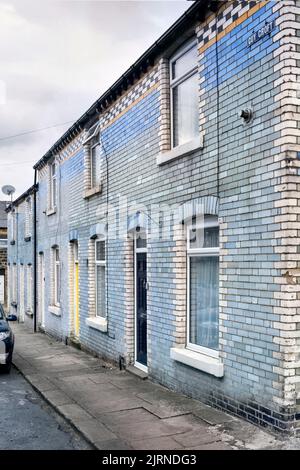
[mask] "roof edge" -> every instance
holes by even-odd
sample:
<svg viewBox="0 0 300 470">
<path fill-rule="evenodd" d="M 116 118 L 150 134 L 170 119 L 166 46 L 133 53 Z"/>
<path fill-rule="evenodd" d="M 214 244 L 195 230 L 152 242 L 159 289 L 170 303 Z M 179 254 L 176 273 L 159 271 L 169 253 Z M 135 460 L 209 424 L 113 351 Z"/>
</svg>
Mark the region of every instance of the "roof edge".
<svg viewBox="0 0 300 470">
<path fill-rule="evenodd" d="M 24 200 L 38 190 L 38 184 L 34 184 L 29 188 L 15 200 L 9 203 L 8 204 L 7 208 L 5 210 L 6 212 L 10 212 L 12 209 L 12 208 L 17 206 Z"/>
<path fill-rule="evenodd" d="M 148 67 L 153 65 L 155 59 L 167 46 L 175 34 L 187 25 L 191 18 L 195 21 L 204 21 L 207 11 L 215 12 L 219 4 L 219 0 L 196 0 L 176 21 L 173 25 L 166 30 L 159 39 L 152 44 L 126 71 L 110 88 L 101 95 L 99 99 L 94 102 L 88 109 L 54 144 L 33 167 L 35 170 L 40 168 L 52 158 L 59 148 L 67 140 L 73 139 L 79 133 L 83 130 L 85 125 L 94 117 L 102 112 L 115 101 L 122 93 L 126 89 L 133 84 L 135 78 L 139 78 L 142 73 L 146 71 Z"/>
</svg>

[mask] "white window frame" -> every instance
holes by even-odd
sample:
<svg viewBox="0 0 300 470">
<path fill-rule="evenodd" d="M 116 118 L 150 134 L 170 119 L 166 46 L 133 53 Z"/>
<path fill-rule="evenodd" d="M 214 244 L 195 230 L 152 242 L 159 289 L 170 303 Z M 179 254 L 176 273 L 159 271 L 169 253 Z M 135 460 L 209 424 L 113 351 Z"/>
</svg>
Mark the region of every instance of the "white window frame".
<svg viewBox="0 0 300 470">
<path fill-rule="evenodd" d="M 93 158 L 93 149 L 99 146 L 99 150 L 100 148 L 100 143 L 98 140 L 95 144 L 91 145 L 90 150 L 90 188 L 93 189 L 97 187 L 100 184 L 101 180 L 101 162 L 99 162 L 100 168 L 100 176 L 99 181 L 94 184 L 93 179 Z"/>
<path fill-rule="evenodd" d="M 17 264 L 15 263 L 13 263 L 12 268 L 12 297 L 11 301 L 13 302 L 17 302 Z"/>
<path fill-rule="evenodd" d="M 50 209 L 54 209 L 56 208 L 57 198 L 57 166 L 55 161 L 51 162 L 49 166 L 50 166 Z M 55 182 L 55 192 L 54 189 L 54 180 Z M 55 172 L 53 172 L 53 167 L 55 168 Z"/>
<path fill-rule="evenodd" d="M 102 162 L 100 162 L 100 178 L 97 184 L 95 185 L 93 184 L 92 163 L 92 149 L 98 145 L 100 146 L 101 144 L 99 136 L 100 136 L 100 123 L 98 122 L 92 126 L 87 132 L 88 134 L 86 138 L 83 142 L 82 144 L 83 146 L 88 145 L 89 147 L 89 152 L 88 150 L 89 156 L 88 170 L 89 172 L 88 179 L 89 183 L 88 184 L 87 191 L 93 191 L 97 191 L 101 185 Z M 94 144 L 93 141 L 97 141 Z M 90 195 L 94 194 L 94 192 L 92 194 L 88 194 Z"/>
<path fill-rule="evenodd" d="M 186 348 L 192 351 L 198 352 L 214 358 L 219 358 L 220 353 L 219 350 L 215 350 L 191 343 L 189 339 L 190 337 L 190 261 L 191 257 L 200 257 L 215 256 L 219 258 L 220 251 L 219 247 L 201 248 L 190 248 L 190 230 L 195 229 L 211 227 L 219 227 L 218 218 L 214 219 L 211 219 L 205 222 L 196 224 L 188 223 L 187 226 L 187 280 L 187 327 L 186 344 Z"/>
<path fill-rule="evenodd" d="M 31 312 L 32 310 L 32 265 L 27 265 L 26 279 L 27 295 L 27 301 L 26 310 Z"/>
<path fill-rule="evenodd" d="M 148 373 L 148 367 L 142 364 L 137 361 L 137 303 L 137 253 L 143 253 L 148 254 L 148 235 L 146 229 L 142 229 L 138 232 L 135 232 L 134 241 L 134 302 L 135 306 L 134 311 L 134 343 L 135 349 L 134 354 L 135 366 L 146 373 Z M 137 242 L 139 237 L 146 240 L 146 247 L 137 247 Z M 147 269 L 147 275 L 148 273 L 148 267 Z M 148 263 L 148 258 L 147 261 Z"/>
<path fill-rule="evenodd" d="M 11 227 L 12 231 L 11 238 L 12 236 L 11 241 L 16 241 L 17 235 L 17 212 L 16 207 L 11 213 Z"/>
<path fill-rule="evenodd" d="M 9 262 L 7 265 L 7 305 L 10 305 L 11 301 L 11 287 L 12 289 L 11 282 L 11 266 Z"/>
<path fill-rule="evenodd" d="M 98 318 L 107 319 L 107 307 L 106 309 L 107 302 L 106 295 L 107 297 L 106 286 L 107 278 L 106 280 L 107 272 L 106 268 L 107 248 L 107 242 L 105 237 L 103 236 L 98 236 L 95 240 L 95 250 L 94 254 L 95 258 L 95 317 Z M 105 286 L 105 308 L 104 315 L 100 315 L 98 312 L 98 271 L 97 267 L 100 266 L 104 266 Z M 101 242 L 105 241 L 105 260 L 97 260 L 97 243 Z"/>
<path fill-rule="evenodd" d="M 53 273 L 54 293 L 54 306 L 60 307 L 60 294 L 59 290 L 60 286 L 58 285 L 58 281 L 57 270 L 59 270 L 59 275 L 60 283 L 61 285 L 61 280 L 60 259 L 60 252 L 59 247 L 54 247 L 53 250 Z M 58 254 L 58 261 L 57 258 L 57 252 Z"/>
<path fill-rule="evenodd" d="M 31 234 L 32 224 L 32 198 L 30 195 L 26 200 L 26 206 L 25 211 L 26 209 L 25 219 L 25 223 L 26 227 L 25 232 L 25 237 L 31 237 L 32 233 Z"/>
<path fill-rule="evenodd" d="M 182 144 L 174 145 L 174 123 L 173 100 L 173 93 L 175 88 L 179 85 L 184 82 L 198 72 L 198 63 L 196 62 L 194 66 L 181 76 L 176 78 L 177 79 L 172 79 L 172 71 L 173 63 L 185 54 L 194 47 L 198 48 L 197 47 L 197 41 L 194 37 L 194 39 L 190 41 L 186 44 L 176 53 L 170 58 L 169 65 L 170 87 L 170 114 L 171 130 L 171 149 L 174 149 L 182 145 L 186 145 L 188 142 Z"/>
</svg>

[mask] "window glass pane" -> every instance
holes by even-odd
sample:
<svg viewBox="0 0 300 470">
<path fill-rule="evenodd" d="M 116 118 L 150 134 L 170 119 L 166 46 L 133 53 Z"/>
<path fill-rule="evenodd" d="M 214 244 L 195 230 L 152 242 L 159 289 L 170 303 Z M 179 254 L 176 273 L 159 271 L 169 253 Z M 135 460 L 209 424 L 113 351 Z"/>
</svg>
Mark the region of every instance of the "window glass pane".
<svg viewBox="0 0 300 470">
<path fill-rule="evenodd" d="M 203 248 L 203 244 L 204 234 L 203 228 L 198 228 L 194 227 L 189 230 L 189 248 L 192 249 L 196 249 Z"/>
<path fill-rule="evenodd" d="M 97 278 L 96 285 L 96 310 L 97 316 L 106 317 L 105 313 L 106 309 L 106 299 L 105 278 L 105 266 L 97 265 L 96 266 L 96 280 Z"/>
<path fill-rule="evenodd" d="M 105 261 L 105 240 L 101 240 L 96 242 L 96 261 Z"/>
<path fill-rule="evenodd" d="M 147 243 L 146 234 L 147 233 L 143 232 L 139 234 L 136 239 L 136 248 L 145 248 L 147 247 Z"/>
<path fill-rule="evenodd" d="M 57 248 L 55 251 L 55 257 L 56 261 L 59 261 L 59 251 Z"/>
<path fill-rule="evenodd" d="M 30 309 L 31 309 L 32 305 L 32 293 L 31 289 L 32 285 L 32 270 L 31 266 L 27 266 L 27 308 Z"/>
<path fill-rule="evenodd" d="M 56 272 L 56 300 L 55 298 L 56 303 L 59 303 L 60 295 L 60 268 L 59 264 L 56 264 L 55 268 Z"/>
<path fill-rule="evenodd" d="M 197 50 L 196 45 L 193 47 L 184 54 L 174 61 L 172 63 L 172 80 L 176 79 L 180 77 L 195 67 L 197 63 Z"/>
<path fill-rule="evenodd" d="M 91 139 L 90 144 L 92 147 L 98 145 L 99 145 L 99 134 L 97 135 Z M 95 130 L 95 129 L 94 127 L 92 134 Z"/>
<path fill-rule="evenodd" d="M 98 185 L 100 181 L 101 173 L 101 160 L 100 149 L 100 145 L 96 145 L 95 147 L 92 147 L 91 154 L 91 181 L 92 187 L 94 187 Z"/>
<path fill-rule="evenodd" d="M 190 257 L 190 326 L 189 339 L 190 343 L 212 349 L 218 350 L 219 334 L 219 296 L 218 292 L 219 284 L 219 260 L 217 256 L 209 256 L 205 257 Z"/>
<path fill-rule="evenodd" d="M 53 206 L 57 205 L 56 204 L 56 179 L 55 177 L 52 181 L 52 198 Z"/>
<path fill-rule="evenodd" d="M 198 78 L 196 73 L 194 75 L 180 84 L 173 88 L 173 130 L 174 134 L 173 143 L 174 146 L 180 145 L 189 141 L 196 137 L 199 133 L 199 115 L 198 92 Z"/>
<path fill-rule="evenodd" d="M 219 226 L 215 227 L 204 227 L 194 228 L 192 227 L 189 231 L 189 248 L 192 249 L 210 248 L 215 247 L 219 247 Z"/>
<path fill-rule="evenodd" d="M 55 176 L 56 172 L 56 165 L 54 164 L 52 164 L 52 176 Z"/>
<path fill-rule="evenodd" d="M 218 247 L 219 245 L 219 227 L 205 227 L 204 232 L 204 248 Z"/>
</svg>

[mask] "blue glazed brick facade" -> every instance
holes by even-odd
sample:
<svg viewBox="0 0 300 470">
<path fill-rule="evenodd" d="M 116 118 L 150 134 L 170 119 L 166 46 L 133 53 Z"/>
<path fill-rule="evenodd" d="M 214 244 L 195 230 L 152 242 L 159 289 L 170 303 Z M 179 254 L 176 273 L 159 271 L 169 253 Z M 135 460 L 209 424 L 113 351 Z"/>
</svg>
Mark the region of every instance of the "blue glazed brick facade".
<svg viewBox="0 0 300 470">
<path fill-rule="evenodd" d="M 33 188 L 30 188 L 25 195 L 20 197 L 13 209 L 8 212 L 8 282 L 9 286 L 8 305 L 8 312 L 18 316 L 19 320 L 32 327 L 34 301 L 33 280 L 34 276 L 33 267 L 34 250 L 33 237 L 34 233 L 33 226 Z M 13 230 L 13 223 L 15 227 Z"/>
<path fill-rule="evenodd" d="M 271 425 L 278 429 L 296 427 L 300 398 L 299 287 L 298 221 L 299 215 L 299 145 L 297 88 L 296 84 L 299 73 L 299 6 L 294 2 L 235 2 L 224 2 L 217 13 L 209 12 L 204 22 L 191 21 L 190 28 L 197 40 L 199 89 L 199 131 L 203 143 L 179 158 L 166 157 L 170 148 L 169 57 L 176 49 L 175 44 L 163 51 L 150 67 L 97 116 L 101 147 L 101 185 L 94 193 L 89 186 L 89 125 L 62 143 L 47 161 L 56 161 L 57 199 L 55 210 L 49 210 L 49 163 L 45 161 L 38 165 L 39 183 L 37 214 L 37 250 L 45 258 L 45 331 L 62 339 L 73 338 L 75 330 L 74 299 L 73 242 L 78 242 L 79 278 L 79 332 L 76 339 L 85 349 L 116 362 L 121 358 L 128 365 L 135 362 L 135 310 L 134 247 L 130 229 L 130 215 L 139 212 L 139 223 L 148 232 L 147 269 L 147 340 L 149 377 L 176 391 L 189 395 L 263 425 Z M 174 358 L 171 351 L 185 350 L 187 325 L 187 245 L 176 210 L 180 207 L 184 210 L 198 205 L 206 214 L 217 216 L 220 224 L 219 359 L 224 371 L 219 377 Z M 106 323 L 95 327 L 95 290 L 94 237 L 101 234 L 106 224 L 108 229 L 106 260 Z M 52 252 L 56 245 L 60 250 L 61 288 L 59 308 L 53 309 Z M 271 24 L 270 32 L 249 47 L 248 41 L 255 31 L 259 31 L 267 24 Z M 239 114 L 244 109 L 253 109 L 253 119 L 246 124 Z M 171 206 L 174 210 L 162 219 L 163 209 Z"/>
</svg>

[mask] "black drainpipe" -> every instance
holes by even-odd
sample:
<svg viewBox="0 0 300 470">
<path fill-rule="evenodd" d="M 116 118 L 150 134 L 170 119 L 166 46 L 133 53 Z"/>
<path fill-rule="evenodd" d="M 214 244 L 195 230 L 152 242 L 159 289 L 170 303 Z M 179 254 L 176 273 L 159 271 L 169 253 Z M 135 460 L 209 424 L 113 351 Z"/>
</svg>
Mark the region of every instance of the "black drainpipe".
<svg viewBox="0 0 300 470">
<path fill-rule="evenodd" d="M 34 258 L 33 262 L 34 268 L 34 313 L 33 311 L 34 319 L 34 332 L 37 332 L 37 293 L 38 295 L 37 288 L 37 215 L 36 217 L 37 211 L 37 202 L 36 198 L 37 188 L 37 171 L 35 168 L 34 179 L 34 190 L 33 194 L 34 200 L 34 208 L 33 212 L 34 224 Z"/>
</svg>

